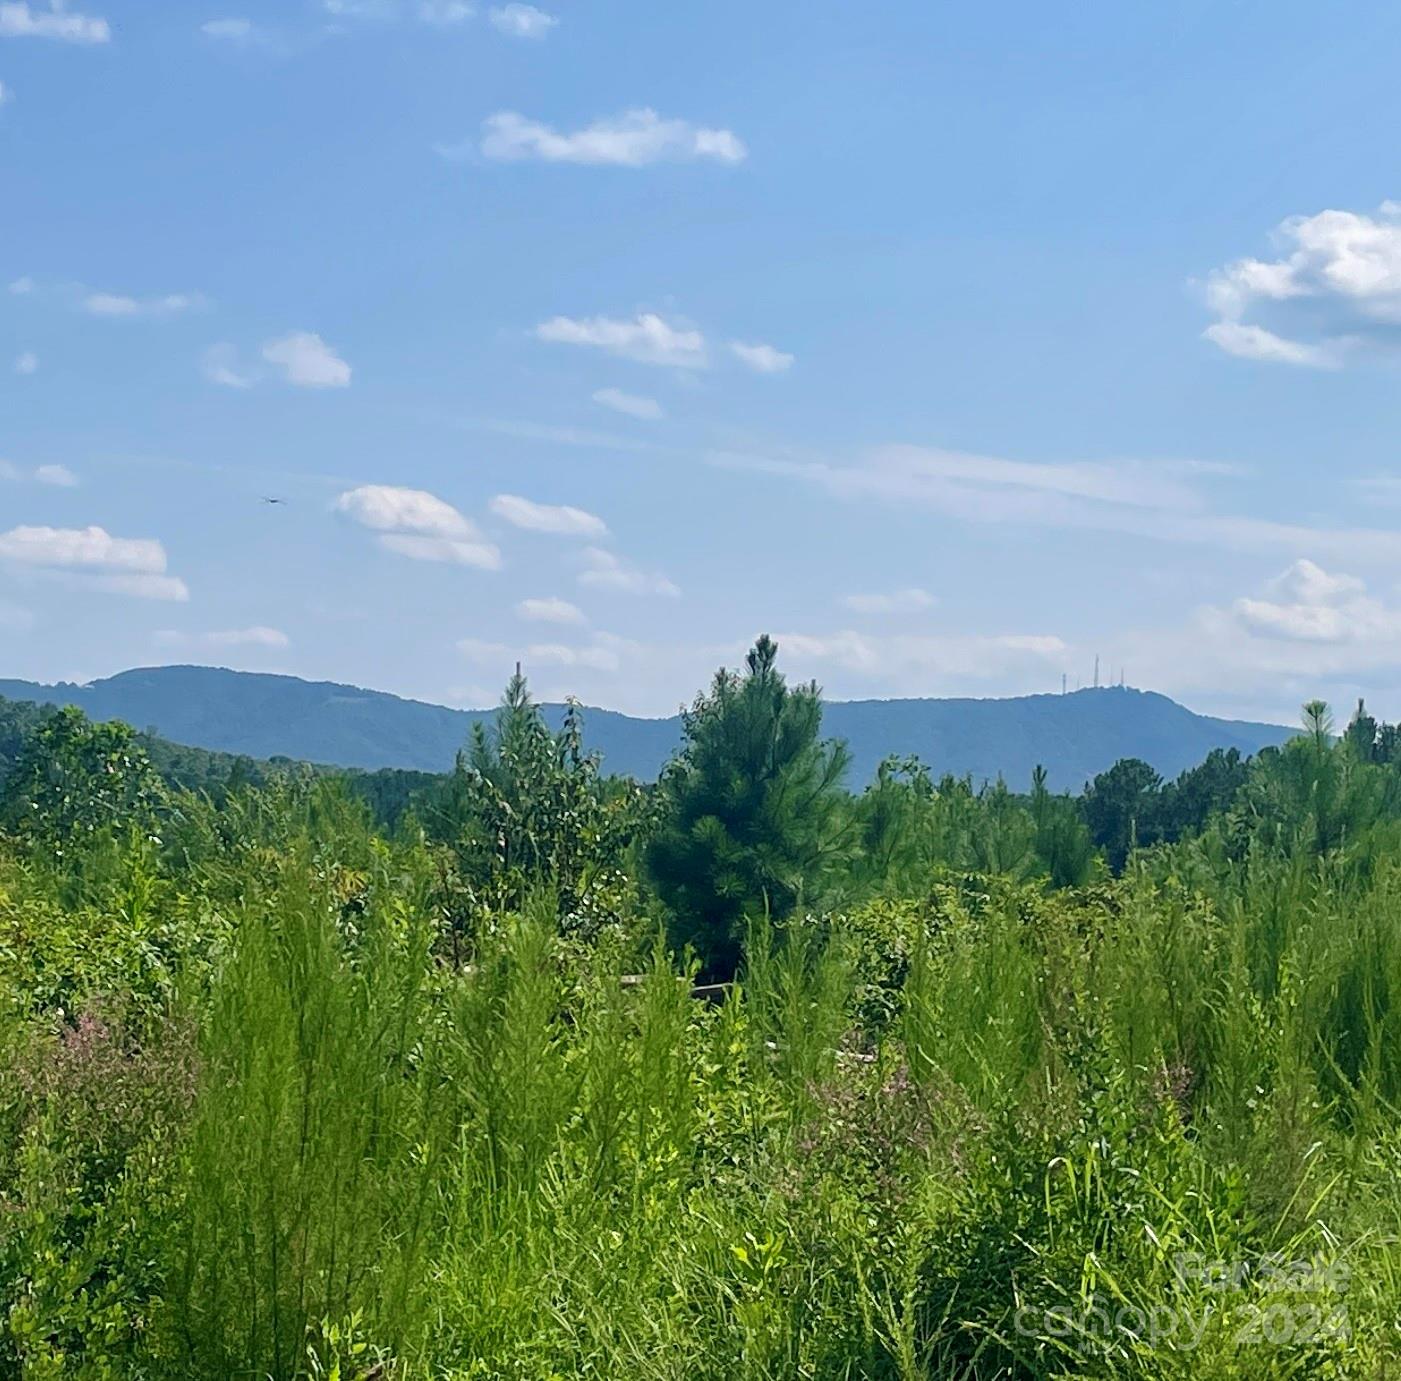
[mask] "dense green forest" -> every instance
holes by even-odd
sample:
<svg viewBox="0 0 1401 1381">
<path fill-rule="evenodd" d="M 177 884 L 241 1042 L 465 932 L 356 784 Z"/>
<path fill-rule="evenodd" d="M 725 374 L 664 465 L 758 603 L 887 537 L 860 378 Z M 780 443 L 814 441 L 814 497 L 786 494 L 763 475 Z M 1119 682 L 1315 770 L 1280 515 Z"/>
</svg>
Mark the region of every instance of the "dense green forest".
<svg viewBox="0 0 1401 1381">
<path fill-rule="evenodd" d="M 476 726 L 451 774 L 352 773 L 185 750 L 74 711 L 0 703 L 0 1375 L 42 1378 L 815 1378 L 1385 1378 L 1401 1371 L 1401 736 L 1359 708 L 1337 733 L 1322 703 L 1304 706 L 1304 733 L 1251 759 L 1220 751 L 1168 783 L 1141 761 L 1121 761 L 1073 798 L 1033 781 L 980 787 L 913 759 L 887 761 L 867 787 L 850 789 L 846 747 L 824 737 L 818 688 L 787 684 L 765 637 L 738 671 L 721 671 L 684 717 L 684 746 L 654 786 L 602 775 L 574 710 L 553 730 L 516 677 L 491 727 Z"/>
</svg>

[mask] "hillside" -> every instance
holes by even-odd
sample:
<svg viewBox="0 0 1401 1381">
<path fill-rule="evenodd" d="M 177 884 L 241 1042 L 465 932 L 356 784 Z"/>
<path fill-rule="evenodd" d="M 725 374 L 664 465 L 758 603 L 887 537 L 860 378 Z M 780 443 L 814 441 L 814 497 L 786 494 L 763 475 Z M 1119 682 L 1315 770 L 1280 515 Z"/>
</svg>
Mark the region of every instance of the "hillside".
<svg viewBox="0 0 1401 1381">
<path fill-rule="evenodd" d="M 1211 749 L 1237 747 L 1244 755 L 1283 741 L 1292 732 L 1281 726 L 1202 717 L 1160 694 L 1119 688 L 1001 699 L 924 699 L 836 702 L 827 705 L 825 732 L 846 739 L 853 753 L 853 781 L 866 781 L 884 756 L 917 754 L 938 773 L 970 774 L 979 781 L 1000 776 L 1022 788 L 1037 763 L 1046 765 L 1053 788 L 1078 790 L 1087 779 L 1122 757 L 1139 756 L 1169 777 L 1200 761 Z M 95 719 L 118 718 L 181 744 L 264 759 L 282 756 L 364 769 L 397 767 L 439 772 L 450 766 L 471 725 L 492 712 L 457 710 L 336 683 L 194 666 L 135 669 L 86 685 L 0 681 L 0 695 L 14 700 L 77 705 Z M 640 719 L 600 708 L 585 714 L 587 740 L 612 771 L 652 779 L 681 739 L 680 719 Z M 565 711 L 558 705 L 547 707 L 547 718 L 556 725 Z"/>
</svg>

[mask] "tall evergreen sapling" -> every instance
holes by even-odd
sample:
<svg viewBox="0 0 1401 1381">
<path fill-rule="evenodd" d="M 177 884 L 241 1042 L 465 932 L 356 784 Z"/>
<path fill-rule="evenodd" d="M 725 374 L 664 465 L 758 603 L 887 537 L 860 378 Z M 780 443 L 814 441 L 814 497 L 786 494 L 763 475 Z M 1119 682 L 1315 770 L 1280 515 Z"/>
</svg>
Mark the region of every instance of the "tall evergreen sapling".
<svg viewBox="0 0 1401 1381">
<path fill-rule="evenodd" d="M 845 743 L 821 741 L 821 695 L 815 682 L 790 688 L 776 666 L 777 645 L 764 634 L 749 652 L 743 674 L 722 669 L 684 717 L 685 746 L 662 781 L 667 816 L 646 854 L 649 873 L 671 920 L 673 943 L 693 946 L 708 976 L 729 976 L 739 962 L 745 917 L 764 911 L 777 918 L 819 898 L 845 846 L 850 821 L 843 781 L 850 759 Z"/>
</svg>

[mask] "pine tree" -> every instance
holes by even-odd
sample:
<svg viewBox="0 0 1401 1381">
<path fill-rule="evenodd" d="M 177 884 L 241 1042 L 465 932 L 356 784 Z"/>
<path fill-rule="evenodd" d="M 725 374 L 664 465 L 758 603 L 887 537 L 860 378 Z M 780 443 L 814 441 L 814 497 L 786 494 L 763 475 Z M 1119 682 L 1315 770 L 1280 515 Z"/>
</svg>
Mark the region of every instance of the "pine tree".
<svg viewBox="0 0 1401 1381">
<path fill-rule="evenodd" d="M 777 645 L 764 634 L 749 652 L 743 674 L 720 669 L 710 688 L 684 716 L 685 746 L 662 780 L 666 817 L 646 856 L 651 880 L 668 911 L 673 942 L 692 945 L 709 976 L 729 976 L 739 963 L 745 917 L 764 912 L 779 918 L 819 899 L 845 846 L 849 813 L 842 783 L 850 758 L 844 743 L 821 741 L 821 696 L 815 683 L 790 688 L 776 668 Z"/>
</svg>

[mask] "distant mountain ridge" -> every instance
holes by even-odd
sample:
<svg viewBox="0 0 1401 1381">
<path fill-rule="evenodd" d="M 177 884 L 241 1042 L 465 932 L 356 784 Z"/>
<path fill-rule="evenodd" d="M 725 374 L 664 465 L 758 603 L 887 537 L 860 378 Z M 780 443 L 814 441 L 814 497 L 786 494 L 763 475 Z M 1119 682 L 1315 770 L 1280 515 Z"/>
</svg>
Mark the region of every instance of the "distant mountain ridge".
<svg viewBox="0 0 1401 1381">
<path fill-rule="evenodd" d="M 1163 695 L 1120 687 L 999 699 L 914 699 L 829 702 L 824 709 L 824 734 L 845 739 L 852 750 L 852 785 L 864 784 L 885 756 L 917 754 L 935 773 L 971 774 L 977 782 L 1003 777 L 1015 789 L 1024 789 L 1037 763 L 1045 765 L 1052 788 L 1075 790 L 1122 757 L 1141 757 L 1168 778 L 1196 764 L 1215 748 L 1236 748 L 1246 755 L 1283 742 L 1295 732 L 1285 726 L 1218 719 L 1196 714 Z M 131 670 L 87 685 L 0 680 L 0 697 L 79 707 L 95 720 L 120 719 L 177 743 L 257 758 L 288 757 L 347 767 L 447 771 L 475 721 L 489 720 L 494 711 L 458 710 L 343 684 L 198 666 L 167 666 Z M 585 743 L 601 754 L 606 770 L 650 781 L 681 742 L 681 718 L 645 719 L 598 708 L 584 709 Z M 546 718 L 557 727 L 565 707 L 546 705 Z"/>
</svg>

